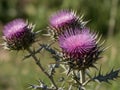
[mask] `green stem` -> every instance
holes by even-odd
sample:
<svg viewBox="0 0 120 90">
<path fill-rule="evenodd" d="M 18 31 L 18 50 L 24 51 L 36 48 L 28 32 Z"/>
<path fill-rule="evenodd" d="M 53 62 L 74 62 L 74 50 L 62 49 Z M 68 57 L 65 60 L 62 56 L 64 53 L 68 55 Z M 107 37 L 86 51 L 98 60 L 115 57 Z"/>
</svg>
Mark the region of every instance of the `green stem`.
<svg viewBox="0 0 120 90">
<path fill-rule="evenodd" d="M 58 88 L 54 81 L 53 77 L 50 76 L 46 71 L 41 64 L 39 60 L 35 55 L 29 47 L 27 50 L 31 55 L 33 59 L 42 71 L 50 80 L 56 89 L 57 90 Z"/>
</svg>

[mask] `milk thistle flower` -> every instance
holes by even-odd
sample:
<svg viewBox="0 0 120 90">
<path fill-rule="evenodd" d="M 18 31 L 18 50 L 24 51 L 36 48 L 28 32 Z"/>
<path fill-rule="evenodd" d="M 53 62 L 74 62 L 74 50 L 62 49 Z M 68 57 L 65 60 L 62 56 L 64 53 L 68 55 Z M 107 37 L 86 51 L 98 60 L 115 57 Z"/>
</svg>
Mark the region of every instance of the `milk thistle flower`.
<svg viewBox="0 0 120 90">
<path fill-rule="evenodd" d="M 54 28 L 60 28 L 64 27 L 68 25 L 70 25 L 76 21 L 77 20 L 77 16 L 76 15 L 73 11 L 63 10 L 61 11 L 60 11 L 55 14 L 53 14 L 53 15 L 50 19 L 50 25 Z"/>
<path fill-rule="evenodd" d="M 67 62 L 71 62 L 69 63 L 71 68 L 79 68 L 77 69 L 90 68 L 88 67 L 93 66 L 94 62 L 99 58 L 99 53 L 100 55 L 101 50 L 99 50 L 99 48 L 97 44 L 97 35 L 93 33 L 91 33 L 89 29 L 85 28 L 81 29 L 81 30 L 77 28 L 73 29 L 70 29 L 66 30 L 63 34 L 59 35 L 58 39 L 60 47 L 62 48 L 62 52 L 64 53 Z"/>
<path fill-rule="evenodd" d="M 74 11 L 64 10 L 60 10 L 62 11 L 59 11 L 51 16 L 50 21 L 49 19 L 50 25 L 49 24 L 50 30 L 53 34 L 54 35 L 58 36 L 58 34 L 61 34 L 63 32 L 65 32 L 63 31 L 67 29 L 65 28 L 73 28 L 77 27 L 82 28 L 83 27 L 85 23 L 83 22 L 81 17 L 78 17 Z"/>
<path fill-rule="evenodd" d="M 20 50 L 28 48 L 34 41 L 34 33 L 31 31 L 33 27 L 28 25 L 23 19 L 16 19 L 10 22 L 6 25 L 4 26 L 3 35 L 4 35 L 3 38 L 5 42 L 4 47 L 11 50 Z"/>
</svg>

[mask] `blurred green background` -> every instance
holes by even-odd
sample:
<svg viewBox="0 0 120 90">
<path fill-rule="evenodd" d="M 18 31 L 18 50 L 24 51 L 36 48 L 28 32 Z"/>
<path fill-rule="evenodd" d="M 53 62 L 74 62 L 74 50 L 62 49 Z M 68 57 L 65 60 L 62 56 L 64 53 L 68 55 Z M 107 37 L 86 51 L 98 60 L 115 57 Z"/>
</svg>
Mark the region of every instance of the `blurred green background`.
<svg viewBox="0 0 120 90">
<path fill-rule="evenodd" d="M 49 17 L 55 12 L 62 9 L 71 9 L 77 11 L 78 16 L 79 15 L 84 15 L 84 19 L 85 21 L 89 20 L 89 23 L 86 25 L 89 27 L 93 30 L 98 32 L 103 35 L 103 38 L 101 38 L 106 40 L 105 44 L 106 48 L 108 46 L 112 46 L 104 52 L 103 57 L 99 62 L 98 60 L 98 68 L 102 63 L 102 72 L 104 73 L 110 71 L 113 67 L 116 69 L 120 67 L 120 54 L 119 56 L 120 50 L 120 21 L 120 0 L 0 0 L 0 33 L 1 37 L 0 40 L 1 44 L 3 42 L 2 37 L 2 30 L 4 25 L 8 22 L 16 18 L 22 18 L 26 19 L 34 24 L 36 24 L 36 26 L 35 30 L 45 30 L 49 23 Z M 2 46 L 0 46 L 0 90 L 29 90 L 28 88 L 28 84 L 31 83 L 36 83 L 36 79 L 37 80 L 41 78 L 45 81 L 47 80 L 39 70 L 32 59 L 28 59 L 24 61 L 21 60 L 26 52 L 10 52 L 6 50 L 3 50 Z M 120 90 L 120 79 L 115 80 L 111 82 L 111 84 L 101 83 L 103 84 L 98 84 L 92 83 L 88 86 L 88 90 Z M 42 63 L 46 65 L 46 61 L 47 62 L 51 60 L 50 56 L 51 57 L 48 53 L 44 52 L 41 56 L 42 56 Z M 41 37 L 45 39 L 47 39 L 45 37 Z M 42 38 L 41 41 L 43 42 L 46 40 L 42 41 Z"/>
</svg>

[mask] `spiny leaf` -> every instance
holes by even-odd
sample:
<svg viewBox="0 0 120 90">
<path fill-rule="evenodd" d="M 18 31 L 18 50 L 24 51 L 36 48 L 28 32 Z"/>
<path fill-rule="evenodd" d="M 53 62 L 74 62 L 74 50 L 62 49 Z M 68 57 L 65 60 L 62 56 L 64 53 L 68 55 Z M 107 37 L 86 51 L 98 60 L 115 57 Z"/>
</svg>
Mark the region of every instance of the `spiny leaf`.
<svg viewBox="0 0 120 90">
<path fill-rule="evenodd" d="M 50 47 L 52 45 L 50 44 L 51 45 L 43 44 L 39 45 L 42 47 L 52 55 L 52 59 L 53 57 L 56 62 L 54 64 L 50 64 L 49 67 L 49 75 L 52 76 L 54 75 L 55 71 L 55 69 L 59 67 L 60 63 L 59 62 L 61 59 L 60 55 L 57 51 Z"/>
<path fill-rule="evenodd" d="M 104 76 L 101 72 L 101 70 L 100 70 L 98 75 L 97 76 L 95 75 L 96 76 L 92 79 L 94 80 L 98 80 L 100 82 L 105 82 L 109 83 L 109 80 L 113 80 L 119 77 L 119 75 L 120 69 L 114 71 L 113 68 L 108 74 L 107 72 Z"/>
<path fill-rule="evenodd" d="M 39 85 L 38 83 L 38 85 L 28 84 L 30 86 L 28 88 L 36 90 L 56 90 L 56 89 L 52 87 L 48 87 L 42 80 L 38 80 Z"/>
<path fill-rule="evenodd" d="M 57 61 L 60 61 L 61 56 L 60 53 L 55 50 L 48 45 L 42 44 L 41 46 L 47 51 L 51 53 L 53 58 Z"/>
</svg>

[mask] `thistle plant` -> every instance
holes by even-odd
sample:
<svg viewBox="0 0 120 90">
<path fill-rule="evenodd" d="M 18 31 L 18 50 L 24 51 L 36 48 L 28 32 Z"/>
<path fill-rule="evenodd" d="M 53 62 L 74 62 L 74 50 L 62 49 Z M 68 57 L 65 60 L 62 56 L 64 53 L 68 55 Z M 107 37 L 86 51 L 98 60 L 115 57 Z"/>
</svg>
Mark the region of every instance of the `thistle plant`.
<svg viewBox="0 0 120 90">
<path fill-rule="evenodd" d="M 36 64 L 48 78 L 52 85 L 48 85 L 40 79 L 39 81 L 39 85 L 36 85 L 30 84 L 30 88 L 44 90 L 87 90 L 86 85 L 91 82 L 94 81 L 105 82 L 109 82 L 109 80 L 112 80 L 118 77 L 119 77 L 119 75 L 120 69 L 116 70 L 112 70 L 104 75 L 101 72 L 101 68 L 99 69 L 96 65 L 97 61 L 102 57 L 101 53 L 105 51 L 106 48 L 103 47 L 104 41 L 102 43 L 101 38 L 98 34 L 89 29 L 86 25 L 86 21 L 81 20 L 83 18 L 78 16 L 75 12 L 68 10 L 61 10 L 54 14 L 50 17 L 50 23 L 48 31 L 49 35 L 54 38 L 51 43 L 40 43 L 38 48 L 35 49 L 30 45 L 36 42 L 36 38 L 37 32 L 34 32 L 34 26 L 31 24 L 27 23 L 22 19 L 17 19 L 12 21 L 6 25 L 5 26 L 3 32 L 3 38 L 5 42 L 3 45 L 4 45 L 5 49 L 14 50 L 24 50 L 28 51 L 29 54 L 24 57 L 24 59 L 29 59 L 27 58 L 32 57 Z M 54 63 L 50 64 L 48 64 L 48 70 L 45 69 L 45 68 L 40 61 L 42 60 L 38 59 L 42 57 L 37 57 L 36 54 L 40 54 L 44 50 L 50 53 L 55 61 Z M 60 74 L 61 76 L 58 81 L 54 78 L 55 74 L 58 69 L 62 70 L 64 75 Z M 91 76 L 89 69 L 90 68 L 94 68 L 98 69 L 98 73 L 93 76 Z M 51 46 L 56 43 L 58 43 L 58 49 L 55 49 Z M 59 82 L 61 84 L 56 84 Z"/>
</svg>

